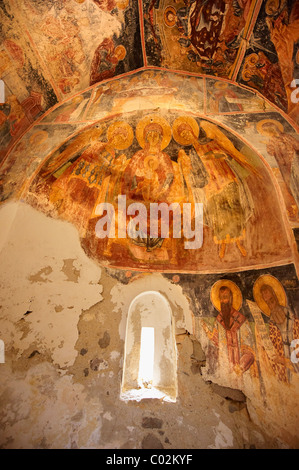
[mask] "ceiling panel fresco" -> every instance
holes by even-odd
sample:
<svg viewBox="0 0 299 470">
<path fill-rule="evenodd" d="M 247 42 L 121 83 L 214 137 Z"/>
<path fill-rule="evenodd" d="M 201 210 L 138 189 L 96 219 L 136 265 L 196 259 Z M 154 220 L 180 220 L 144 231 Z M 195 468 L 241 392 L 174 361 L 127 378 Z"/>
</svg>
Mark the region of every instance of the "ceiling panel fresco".
<svg viewBox="0 0 299 470">
<path fill-rule="evenodd" d="M 286 0 L 278 1 L 268 0 L 262 4 L 261 9 L 251 34 L 245 56 L 242 63 L 238 77 L 239 82 L 250 86 L 260 91 L 263 95 L 298 122 L 298 104 L 292 101 L 291 96 L 294 89 L 292 85 L 293 80 L 299 76 L 299 2 Z"/>
<path fill-rule="evenodd" d="M 180 70 L 186 70 L 192 72 L 210 74 L 227 78 L 232 76 L 244 40 L 246 40 L 250 32 L 252 19 L 258 2 L 256 0 L 234 1 L 215 0 L 211 1 L 193 0 L 178 1 L 174 0 L 147 0 L 142 2 L 145 23 L 146 51 L 148 65 L 157 65 Z"/>
</svg>

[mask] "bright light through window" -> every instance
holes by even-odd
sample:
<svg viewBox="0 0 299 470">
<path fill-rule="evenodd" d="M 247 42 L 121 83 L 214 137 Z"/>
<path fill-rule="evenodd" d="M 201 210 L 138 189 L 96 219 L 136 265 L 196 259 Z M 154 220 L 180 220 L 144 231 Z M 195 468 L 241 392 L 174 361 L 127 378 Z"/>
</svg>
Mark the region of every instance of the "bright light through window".
<svg viewBox="0 0 299 470">
<path fill-rule="evenodd" d="M 139 386 L 146 388 L 152 388 L 154 365 L 154 328 L 150 327 L 142 327 L 141 334 L 141 341 L 140 356 L 139 369 L 138 380 Z"/>
</svg>

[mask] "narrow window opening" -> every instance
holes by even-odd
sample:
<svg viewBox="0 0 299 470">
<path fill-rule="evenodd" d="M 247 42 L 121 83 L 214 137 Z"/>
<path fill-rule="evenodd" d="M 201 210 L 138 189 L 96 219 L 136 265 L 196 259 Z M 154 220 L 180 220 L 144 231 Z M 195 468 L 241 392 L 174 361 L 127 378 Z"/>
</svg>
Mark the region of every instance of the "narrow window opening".
<svg viewBox="0 0 299 470">
<path fill-rule="evenodd" d="M 138 385 L 143 388 L 152 388 L 153 383 L 154 369 L 154 339 L 155 337 L 154 332 L 154 328 L 150 327 L 142 327 L 141 334 L 140 360 L 139 364 Z"/>
<path fill-rule="evenodd" d="M 135 297 L 131 303 L 128 311 L 123 370 L 120 398 L 124 400 L 139 400 L 147 398 L 155 398 L 175 403 L 177 395 L 177 354 L 174 327 L 171 308 L 166 298 L 156 291 L 147 291 Z"/>
</svg>

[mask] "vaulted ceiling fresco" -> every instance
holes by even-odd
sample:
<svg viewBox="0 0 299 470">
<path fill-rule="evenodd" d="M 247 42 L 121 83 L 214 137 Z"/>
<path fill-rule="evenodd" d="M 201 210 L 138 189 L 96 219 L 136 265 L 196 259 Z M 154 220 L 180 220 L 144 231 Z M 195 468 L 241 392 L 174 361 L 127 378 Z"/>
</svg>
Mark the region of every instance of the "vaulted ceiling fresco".
<svg viewBox="0 0 299 470">
<path fill-rule="evenodd" d="M 5 103 L 0 106 L 0 206 L 3 211 L 2 255 L 3 315 L 12 351 L 24 351 L 23 338 L 40 350 L 26 349 L 28 360 L 39 350 L 58 356 L 72 323 L 79 361 L 73 364 L 84 380 L 94 380 L 93 373 L 100 370 L 103 359 L 91 350 L 92 335 L 102 350 L 100 338 L 111 330 L 111 352 L 126 317 L 131 300 L 145 290 L 161 292 L 171 302 L 179 346 L 182 329 L 189 342 L 192 334 L 202 345 L 207 365 L 198 368 L 204 380 L 242 391 L 264 427 L 273 420 L 280 424 L 267 432 L 298 444 L 298 364 L 290 343 L 299 336 L 299 234 L 299 183 L 298 94 L 293 84 L 299 81 L 298 66 L 299 1 L 281 0 L 0 0 L 0 77 L 5 83 Z M 112 379 L 110 364 L 106 371 L 116 392 L 105 397 L 117 404 L 121 363 Z M 27 323 L 20 323 L 21 304 L 41 336 L 27 335 Z M 151 203 L 179 209 L 150 219 Z M 69 293 L 60 280 L 65 277 L 76 284 L 76 298 L 69 303 Z M 100 267 L 104 290 L 93 273 Z M 91 301 L 86 302 L 92 285 L 98 288 Z M 17 322 L 17 334 L 9 327 L 12 321 Z M 77 245 L 74 251 L 66 249 L 70 241 Z M 83 317 L 77 325 L 71 312 Z M 162 234 L 162 227 L 169 222 L 169 232 Z M 122 360 L 124 343 L 120 335 L 119 340 Z M 103 310 L 99 305 L 99 292 L 103 297 Z M 80 261 L 84 250 L 88 263 Z M 58 344 L 53 353 L 53 334 Z M 96 324 L 108 330 L 99 333 Z M 152 226 L 158 226 L 158 231 L 151 235 Z M 52 244 L 57 244 L 60 251 L 52 250 Z M 66 291 L 67 303 L 61 303 Z"/>
<path fill-rule="evenodd" d="M 292 84 L 298 69 L 298 3 L 285 0 L 213 0 L 206 2 L 199 0 L 46 0 L 4 0 L 0 2 L 1 30 L 0 69 L 5 86 L 5 102 L 0 108 L 1 157 L 2 161 L 1 198 L 3 202 L 15 196 L 54 216 L 69 220 L 77 226 L 85 248 L 91 255 L 112 266 L 160 270 L 197 271 L 221 271 L 225 260 L 225 269 L 252 267 L 265 260 L 270 264 L 290 262 L 293 251 L 289 229 L 299 230 L 298 141 L 296 137 L 298 104 L 291 100 Z M 185 252 L 178 241 L 169 246 L 146 247 L 146 240 L 124 246 L 121 241 L 107 246 L 94 237 L 96 220 L 94 208 L 98 202 L 109 201 L 114 204 L 116 195 L 125 194 L 129 200 L 146 202 L 146 191 L 159 202 L 201 202 L 205 203 L 204 224 L 204 243 L 210 245 L 194 256 Z M 161 146 L 151 150 L 150 142 L 141 137 L 140 125 L 145 133 L 151 115 Z M 114 141 L 114 134 L 127 133 L 128 144 L 119 147 Z M 179 124 L 192 131 L 193 138 L 187 141 L 178 134 Z M 213 197 L 223 185 L 232 188 L 232 192 Z M 164 180 L 169 182 L 161 198 L 156 192 Z M 138 162 L 150 159 L 149 168 L 140 170 Z M 136 195 L 127 184 L 131 179 L 135 181 Z M 225 234 L 222 229 L 229 221 L 232 227 Z M 74 202 L 73 194 L 75 187 L 79 199 Z"/>
<path fill-rule="evenodd" d="M 54 105 L 96 83 L 143 68 L 158 67 L 163 69 L 184 71 L 196 75 L 205 75 L 226 78 L 257 91 L 298 123 L 298 101 L 293 81 L 298 74 L 299 7 L 296 1 L 286 0 L 167 0 L 1 0 L 0 5 L 0 77 L 5 82 L 6 98 L 0 109 L 1 159 L 16 139 L 39 116 Z M 292 92 L 296 99 L 291 100 Z"/>
<path fill-rule="evenodd" d="M 2 202 L 14 197 L 20 198 L 50 216 L 67 220 L 76 226 L 85 250 L 92 257 L 106 266 L 143 270 L 189 272 L 218 272 L 222 270 L 238 270 L 254 266 L 287 263 L 293 259 L 293 247 L 290 241 L 291 229 L 299 228 L 298 201 L 298 164 L 295 157 L 298 145 L 295 128 L 276 109 L 254 93 L 223 79 L 190 77 L 184 74 L 157 70 L 135 72 L 127 76 L 98 84 L 47 111 L 17 143 L 2 165 Z M 126 196 L 126 209 L 131 203 L 140 202 L 148 208 L 152 202 L 178 203 L 182 209 L 184 203 L 203 202 L 203 245 L 195 249 L 185 249 L 190 236 L 176 239 L 172 236 L 153 239 L 141 235 L 139 240 L 114 236 L 103 239 L 97 236 L 97 225 L 101 217 L 96 211 L 98 204 L 109 203 L 115 208 L 115 220 L 119 220 L 118 195 Z M 287 147 L 291 164 L 285 166 L 284 155 Z M 131 218 L 125 217 L 125 227 Z"/>
</svg>

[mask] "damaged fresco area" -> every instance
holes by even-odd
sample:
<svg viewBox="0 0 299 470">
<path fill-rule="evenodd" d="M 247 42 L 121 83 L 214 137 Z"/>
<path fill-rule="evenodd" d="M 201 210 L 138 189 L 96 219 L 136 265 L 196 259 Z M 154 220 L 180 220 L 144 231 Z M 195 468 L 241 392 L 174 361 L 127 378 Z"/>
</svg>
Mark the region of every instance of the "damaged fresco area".
<svg viewBox="0 0 299 470">
<path fill-rule="evenodd" d="M 43 71 L 50 79 L 58 99 L 63 99 L 97 82 L 138 68 L 143 65 L 139 54 L 140 44 L 140 38 L 137 3 L 131 0 L 113 1 L 108 2 L 97 0 L 87 2 L 68 0 L 63 2 L 57 1 L 35 1 L 27 0 L 23 3 L 17 0 L 13 3 L 20 13 L 16 18 L 24 27 L 41 60 L 41 67 Z M 130 50 L 134 50 L 134 54 L 129 54 Z"/>
<path fill-rule="evenodd" d="M 55 229 L 50 219 L 35 211 L 30 206 L 20 203 L 7 203 L 1 211 L 1 224 L 5 227 L 10 211 L 15 213 L 9 232 L 10 248 L 3 249 L 8 240 L 2 240 L 1 253 L 1 264 L 7 267 L 1 276 L 1 337 L 5 337 L 7 350 L 13 348 L 18 358 L 23 354 L 32 355 L 51 356 L 53 361 L 61 367 L 72 364 L 76 355 L 73 344 L 77 337 L 77 322 L 82 309 L 87 309 L 102 299 L 100 282 L 101 269 L 86 257 L 81 249 L 76 229 L 66 222 L 56 221 Z M 30 246 L 35 246 L 35 257 L 30 256 Z M 83 298 L 78 292 L 79 284 L 85 293 Z M 39 237 L 43 238 L 45 245 L 38 242 Z M 45 246 L 47 247 L 47 253 L 43 252 Z M 23 263 L 17 263 L 21 258 Z"/>
<path fill-rule="evenodd" d="M 4 158 L 6 153 L 31 124 L 50 108 L 59 102 L 89 86 L 108 78 L 140 68 L 143 64 L 140 49 L 140 34 L 137 2 L 130 1 L 106 2 L 97 1 L 84 3 L 71 0 L 63 1 L 6 1 L 0 4 L 1 31 L 0 38 L 0 78 L 5 82 L 5 103 L 0 105 L 0 161 Z M 135 54 L 129 54 L 132 49 Z"/>
<path fill-rule="evenodd" d="M 298 209 L 299 205 L 299 193 L 298 174 L 299 170 L 298 135 L 295 128 L 277 112 L 266 112 L 262 115 L 254 112 L 252 114 L 239 112 L 238 115 L 231 113 L 220 116 L 213 115 L 216 121 L 228 126 L 238 132 L 242 133 L 248 142 L 254 142 L 256 148 L 259 152 L 264 157 L 271 168 L 273 175 L 279 186 L 286 208 L 288 219 L 292 227 L 297 227 L 299 223 Z"/>
<path fill-rule="evenodd" d="M 175 275 L 163 274 L 170 280 L 181 287 L 189 302 L 195 318 L 195 335 L 199 340 L 205 355 L 205 362 L 198 365 L 203 378 L 219 385 L 243 391 L 252 405 L 255 401 L 255 416 L 262 422 L 268 422 L 273 429 L 272 418 L 281 424 L 280 435 L 295 434 L 299 416 L 295 411 L 299 373 L 297 342 L 299 335 L 299 288 L 297 275 L 293 265 L 221 275 L 199 275 L 181 274 Z"/>
<path fill-rule="evenodd" d="M 57 98 L 49 80 L 40 69 L 37 57 L 28 37 L 24 36 L 21 25 L 16 21 L 15 16 L 9 3 L 2 2 L 0 6 L 0 21 L 1 25 L 0 40 L 0 77 L 3 81 L 5 85 L 5 103 L 0 104 L 0 161 L 2 161 L 6 153 L 12 146 L 19 136 L 46 110 L 57 103 Z"/>
<path fill-rule="evenodd" d="M 176 286 L 158 274 L 151 278 L 146 275 L 137 276 L 126 285 L 116 279 L 116 275 L 96 266 L 82 251 L 76 231 L 70 224 L 49 218 L 23 203 L 1 206 L 0 217 L 2 224 L 7 224 L 11 211 L 15 210 L 15 217 L 9 232 L 9 240 L 1 240 L 1 264 L 7 267 L 6 274 L 1 281 L 1 336 L 5 343 L 6 361 L 0 368 L 2 389 L 1 396 L 1 428 L 0 447 L 4 449 L 27 448 L 43 449 L 84 448 L 164 449 L 177 448 L 244 448 L 270 446 L 275 444 L 253 423 L 249 421 L 244 398 L 241 403 L 236 392 L 225 400 L 226 389 L 216 389 L 202 380 L 201 375 L 195 372 L 190 357 L 198 357 L 198 342 L 185 329 L 192 330 L 187 300 Z M 179 352 L 177 373 L 180 399 L 177 403 L 163 404 L 158 400 L 152 400 L 147 405 L 123 402 L 119 397 L 124 355 L 124 341 L 127 307 L 137 294 L 151 288 L 161 292 L 170 302 L 176 325 L 176 339 Z M 196 430 L 199 425 L 206 432 L 199 445 Z M 22 265 L 16 262 L 22 257 Z M 44 244 L 39 243 L 41 236 Z M 182 431 L 185 437 L 182 442 Z"/>
</svg>

